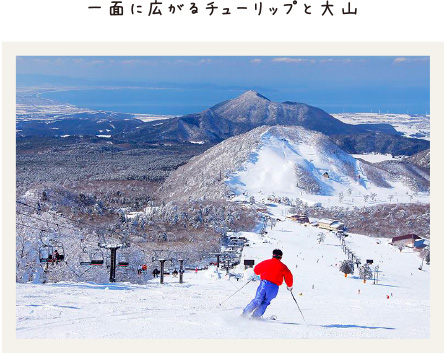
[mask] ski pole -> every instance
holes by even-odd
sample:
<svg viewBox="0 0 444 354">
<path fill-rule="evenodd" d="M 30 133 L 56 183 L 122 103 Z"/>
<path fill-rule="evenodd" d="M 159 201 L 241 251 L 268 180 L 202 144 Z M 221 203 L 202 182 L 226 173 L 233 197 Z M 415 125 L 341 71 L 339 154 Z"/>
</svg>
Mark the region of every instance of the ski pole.
<svg viewBox="0 0 444 354">
<path fill-rule="evenodd" d="M 305 323 L 306 321 L 298 304 L 295 297 L 294 296 L 292 291 L 290 291 L 291 294 L 301 314 L 304 320 Z"/>
<path fill-rule="evenodd" d="M 221 303 L 219 304 L 220 306 L 229 299 L 242 289 L 252 281 L 254 279 L 250 279 L 247 283 L 240 288 L 234 293 L 229 297 Z"/>
</svg>

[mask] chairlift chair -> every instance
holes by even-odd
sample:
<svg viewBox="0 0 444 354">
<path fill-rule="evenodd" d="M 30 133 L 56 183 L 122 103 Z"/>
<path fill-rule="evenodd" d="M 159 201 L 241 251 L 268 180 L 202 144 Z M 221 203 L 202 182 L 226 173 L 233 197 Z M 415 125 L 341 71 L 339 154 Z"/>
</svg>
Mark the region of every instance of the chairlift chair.
<svg viewBox="0 0 444 354">
<path fill-rule="evenodd" d="M 102 266 L 104 263 L 104 258 L 102 250 L 98 248 L 94 248 L 96 249 L 91 250 L 90 255 L 90 264 L 93 265 L 98 266 Z"/>
<path fill-rule="evenodd" d="M 119 258 L 118 263 L 117 261 L 117 266 L 122 267 L 127 267 L 129 266 L 129 262 L 126 256 L 127 255 L 121 255 Z"/>
<path fill-rule="evenodd" d="M 52 262 L 52 257 L 53 253 L 51 248 L 52 247 L 44 245 L 46 246 L 41 246 L 39 249 L 39 259 L 40 263 L 45 263 Z"/>
<path fill-rule="evenodd" d="M 88 266 L 91 265 L 91 261 L 89 253 L 86 250 L 86 248 L 83 248 L 83 249 L 79 256 L 79 261 L 80 265 L 84 266 Z"/>
<path fill-rule="evenodd" d="M 63 244 L 59 241 L 55 240 L 49 240 L 49 244 L 43 244 L 39 249 L 39 259 L 40 263 L 49 263 L 60 262 L 64 261 L 65 256 Z M 56 259 L 54 259 L 54 253 L 57 251 L 58 254 Z"/>
</svg>

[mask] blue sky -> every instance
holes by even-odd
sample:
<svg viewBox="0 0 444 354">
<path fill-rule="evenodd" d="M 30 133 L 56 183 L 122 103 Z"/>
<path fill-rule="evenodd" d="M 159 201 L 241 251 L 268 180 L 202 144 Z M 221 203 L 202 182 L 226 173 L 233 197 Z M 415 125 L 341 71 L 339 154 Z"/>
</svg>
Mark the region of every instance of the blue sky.
<svg viewBox="0 0 444 354">
<path fill-rule="evenodd" d="M 240 90 L 255 89 L 271 99 L 278 101 L 291 100 L 315 105 L 331 111 L 356 111 L 376 110 L 380 109 L 400 113 L 424 113 L 429 110 L 430 92 L 430 57 L 389 56 L 361 57 L 323 57 L 252 56 L 248 57 L 17 57 L 17 65 L 18 83 L 27 75 L 42 84 L 46 82 L 69 85 L 75 84 L 124 86 L 139 85 L 165 87 L 198 88 L 207 87 L 227 92 L 220 96 L 230 98 L 230 89 Z"/>
</svg>

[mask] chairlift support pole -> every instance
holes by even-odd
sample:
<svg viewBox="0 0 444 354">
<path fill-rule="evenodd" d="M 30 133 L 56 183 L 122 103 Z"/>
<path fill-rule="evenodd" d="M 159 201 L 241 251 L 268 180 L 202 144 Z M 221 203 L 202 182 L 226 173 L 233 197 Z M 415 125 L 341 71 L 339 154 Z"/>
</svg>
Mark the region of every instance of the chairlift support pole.
<svg viewBox="0 0 444 354">
<path fill-rule="evenodd" d="M 211 255 L 216 256 L 217 262 L 217 268 L 221 267 L 220 266 L 220 259 L 221 253 L 210 253 Z"/>
<path fill-rule="evenodd" d="M 121 248 L 122 247 L 127 247 L 130 245 L 128 244 L 115 244 L 109 245 L 105 243 L 100 243 L 99 241 L 98 246 L 101 248 L 105 248 L 110 250 L 110 277 L 109 281 L 111 282 L 115 282 L 116 280 L 116 263 L 117 265 L 116 259 L 117 249 Z"/>
<path fill-rule="evenodd" d="M 110 282 L 115 282 L 116 280 L 116 255 L 118 247 L 110 247 L 111 256 L 110 259 Z"/>
<path fill-rule="evenodd" d="M 379 265 L 375 267 L 374 276 L 374 284 L 378 284 L 379 278 Z"/>
<path fill-rule="evenodd" d="M 160 269 L 160 284 L 163 284 L 164 282 L 164 266 L 166 259 L 159 259 L 161 271 Z"/>
<path fill-rule="evenodd" d="M 179 259 L 179 265 L 180 263 L 179 269 L 180 267 L 179 272 L 179 283 L 183 283 L 183 276 L 184 270 L 183 265 L 184 261 L 183 259 Z"/>
</svg>

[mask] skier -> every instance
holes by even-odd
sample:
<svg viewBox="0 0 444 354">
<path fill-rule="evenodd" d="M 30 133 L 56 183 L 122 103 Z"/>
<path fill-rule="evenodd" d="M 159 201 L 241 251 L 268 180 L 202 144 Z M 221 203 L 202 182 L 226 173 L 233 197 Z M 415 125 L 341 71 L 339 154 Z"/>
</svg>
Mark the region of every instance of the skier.
<svg viewBox="0 0 444 354">
<path fill-rule="evenodd" d="M 60 257 L 58 252 L 59 251 L 55 250 L 53 256 L 53 263 L 54 261 L 57 265 L 58 263 L 58 261 Z"/>
<path fill-rule="evenodd" d="M 283 252 L 278 249 L 273 250 L 273 255 L 272 259 L 266 260 L 261 262 L 254 267 L 254 273 L 260 276 L 261 281 L 258 288 L 254 299 L 247 305 L 243 311 L 242 316 L 246 317 L 250 315 L 254 318 L 258 318 L 262 316 L 270 303 L 278 294 L 279 286 L 285 281 L 288 290 L 291 291 L 293 288 L 293 277 L 291 272 L 286 265 L 281 262 Z"/>
</svg>

